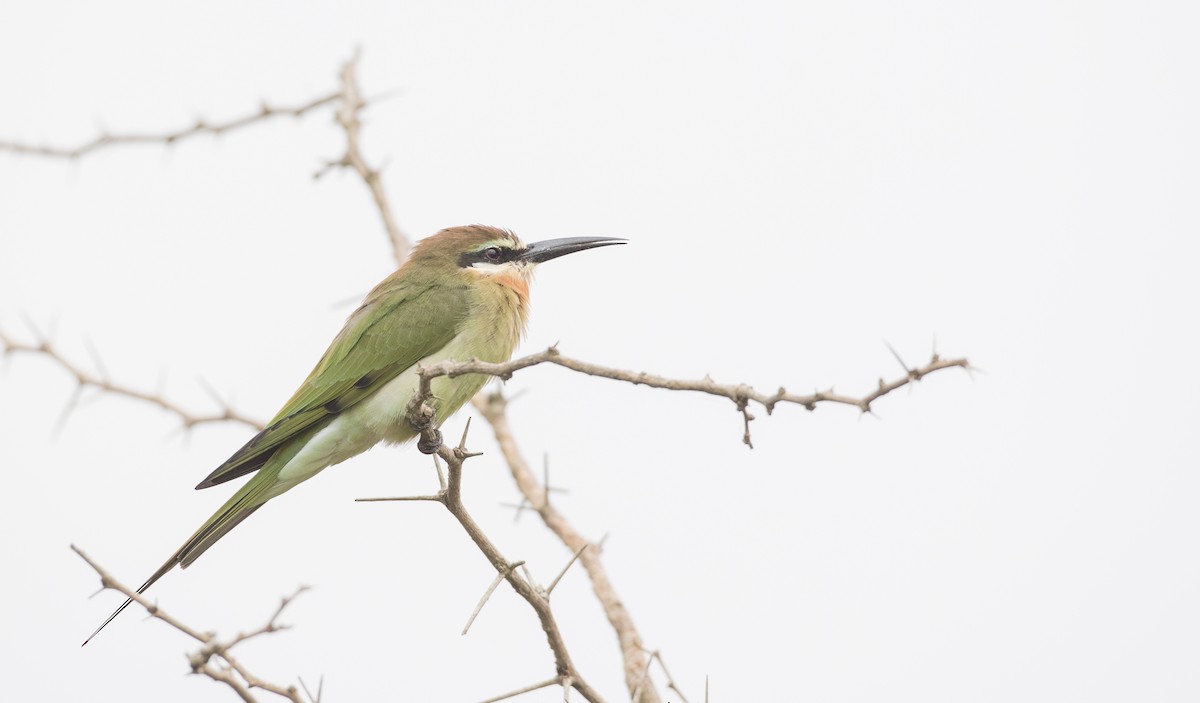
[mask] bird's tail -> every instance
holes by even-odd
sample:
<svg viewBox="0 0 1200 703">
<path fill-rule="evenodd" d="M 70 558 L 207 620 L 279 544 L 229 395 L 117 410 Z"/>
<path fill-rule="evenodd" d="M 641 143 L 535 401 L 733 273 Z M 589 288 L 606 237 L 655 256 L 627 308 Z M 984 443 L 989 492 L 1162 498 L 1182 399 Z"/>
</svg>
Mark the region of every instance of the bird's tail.
<svg viewBox="0 0 1200 703">
<path fill-rule="evenodd" d="M 214 514 L 209 519 L 198 531 L 137 589 L 136 593 L 140 595 L 177 565 L 185 569 L 221 538 L 266 502 L 264 495 L 265 489 L 272 481 L 253 480 L 244 486 Z M 135 600 L 131 595 L 83 642 L 84 646 Z"/>
</svg>

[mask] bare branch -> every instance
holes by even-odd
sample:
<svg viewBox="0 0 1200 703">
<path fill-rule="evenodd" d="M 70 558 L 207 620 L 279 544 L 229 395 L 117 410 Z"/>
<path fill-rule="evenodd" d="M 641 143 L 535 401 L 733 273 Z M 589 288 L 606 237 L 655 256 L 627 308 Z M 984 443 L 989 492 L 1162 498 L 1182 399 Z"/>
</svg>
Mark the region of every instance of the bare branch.
<svg viewBox="0 0 1200 703">
<path fill-rule="evenodd" d="M 463 466 L 467 459 L 479 455 L 466 450 L 466 445 L 469 422 L 457 447 L 451 447 L 441 442 L 441 434 L 435 427 L 433 409 L 425 403 L 409 404 L 406 415 L 408 421 L 420 432 L 422 443 L 435 449 L 436 453 L 446 465 L 448 475 L 447 488 L 438 495 L 449 512 L 455 517 L 471 539 L 492 565 L 499 576 L 484 595 L 464 630 L 464 634 L 499 582 L 503 579 L 531 606 L 537 615 L 555 660 L 556 677 L 551 682 L 490 699 L 496 701 L 559 682 L 579 692 L 589 703 L 602 703 L 603 699 L 577 672 L 544 591 L 532 583 L 531 579 L 519 575 L 516 567 L 523 566 L 524 562 L 513 563 L 506 559 L 466 509 L 461 494 Z"/>
<path fill-rule="evenodd" d="M 86 562 L 99 576 L 101 580 L 101 590 L 110 589 L 118 591 L 143 607 L 151 617 L 161 620 L 204 645 L 213 639 L 212 633 L 202 633 L 189 627 L 163 611 L 159 607 L 144 596 L 121 584 L 81 549 L 72 544 L 70 548 Z"/>
<path fill-rule="evenodd" d="M 0 331 L 0 353 L 7 355 L 18 353 L 26 353 L 43 356 L 50 359 L 75 379 L 80 389 L 93 388 L 105 393 L 126 397 L 153 405 L 177 417 L 185 429 L 190 429 L 198 425 L 222 422 L 235 422 L 257 429 L 262 429 L 262 424 L 226 406 L 220 413 L 205 415 L 193 413 L 160 395 L 139 390 L 110 381 L 105 372 L 100 376 L 93 375 L 67 359 L 49 341 L 43 340 L 33 345 L 17 342 Z M 68 412 L 78 400 L 76 396 L 68 407 Z M 65 422 L 65 413 L 61 422 Z"/>
<path fill-rule="evenodd" d="M 250 689 L 261 689 L 296 703 L 305 703 L 295 686 L 283 686 L 265 681 L 254 675 L 229 652 L 233 647 L 251 638 L 285 629 L 277 621 L 286 607 L 308 588 L 302 586 L 291 595 L 284 598 L 265 625 L 237 636 L 227 642 L 220 641 L 214 633 L 200 632 L 186 625 L 134 590 L 118 581 L 88 555 L 75 545 L 70 548 L 85 561 L 100 577 L 102 590 L 109 589 L 117 591 L 145 608 L 149 615 L 164 622 L 200 643 L 201 648 L 188 656 L 193 673 L 202 675 L 227 686 L 246 703 L 256 703 Z"/>
<path fill-rule="evenodd" d="M 474 406 L 491 425 L 505 460 L 524 498 L 538 514 L 546 526 L 570 549 L 577 553 L 592 583 L 593 590 L 617 636 L 624 662 L 626 686 L 631 694 L 638 687 L 641 673 L 647 663 L 641 638 L 631 617 L 608 577 L 601 562 L 599 549 L 585 549 L 590 544 L 545 497 L 546 493 L 520 452 L 509 424 L 506 411 L 507 402 L 501 393 L 480 393 L 473 399 Z M 652 683 L 640 692 L 641 698 L 635 703 L 659 703 L 660 698 Z"/>
<path fill-rule="evenodd" d="M 288 107 L 272 106 L 264 102 L 257 111 L 229 121 L 212 123 L 199 119 L 190 127 L 170 132 L 139 134 L 135 133 L 117 134 L 102 133 L 90 141 L 75 147 L 68 148 L 45 145 L 30 145 L 16 142 L 0 141 L 0 151 L 56 158 L 75 159 L 108 147 L 136 144 L 159 144 L 170 145 L 201 134 L 218 135 L 235 130 L 278 116 L 300 117 L 322 106 L 338 101 L 343 96 L 340 92 L 326 95 L 300 105 Z"/>
<path fill-rule="evenodd" d="M 417 407 L 432 397 L 431 382 L 433 378 L 444 376 L 451 378 L 466 374 L 485 374 L 507 380 L 517 371 L 544 363 L 557 365 L 583 374 L 667 390 L 696 392 L 728 398 L 743 415 L 745 426 L 744 442 L 749 445 L 749 422 L 755 418 L 746 410 L 750 401 L 761 404 L 770 415 L 779 403 L 797 404 L 813 411 L 821 403 L 853 406 L 866 414 L 875 401 L 893 391 L 920 380 L 931 373 L 948 368 L 970 368 L 967 359 L 942 359 L 935 355 L 924 367 L 908 369 L 907 376 L 890 382 L 880 381 L 877 389 L 861 397 L 853 397 L 825 391 L 808 394 L 788 393 L 783 387 L 771 394 L 763 393 L 746 384 L 720 384 L 709 378 L 698 380 L 673 379 L 643 372 L 635 372 L 607 367 L 562 356 L 555 346 L 543 351 L 502 363 L 493 363 L 476 360 L 464 361 L 447 360 L 421 369 L 419 388 L 409 407 Z"/>
<path fill-rule="evenodd" d="M 303 593 L 309 590 L 309 586 L 301 585 L 291 595 L 281 598 L 280 604 L 267 622 L 263 626 L 251 631 L 240 633 L 222 647 L 222 651 L 230 649 L 240 643 L 259 636 L 290 628 L 290 625 L 282 625 L 277 622 L 279 618 L 290 603 Z"/>
<path fill-rule="evenodd" d="M 340 104 L 335 118 L 345 132 L 347 140 L 345 153 L 339 160 L 327 163 L 326 168 L 317 172 L 316 177 L 320 177 L 329 168 L 352 168 L 363 180 L 370 191 L 392 248 L 395 261 L 399 266 L 406 260 L 412 241 L 401 232 L 396 222 L 382 183 L 381 171 L 370 166 L 362 155 L 360 143 L 361 123 L 359 113 L 366 103 L 363 99 L 358 85 L 356 71 L 360 55 L 357 50 L 354 56 L 343 65 L 340 75 L 341 88 L 338 97 Z"/>
</svg>

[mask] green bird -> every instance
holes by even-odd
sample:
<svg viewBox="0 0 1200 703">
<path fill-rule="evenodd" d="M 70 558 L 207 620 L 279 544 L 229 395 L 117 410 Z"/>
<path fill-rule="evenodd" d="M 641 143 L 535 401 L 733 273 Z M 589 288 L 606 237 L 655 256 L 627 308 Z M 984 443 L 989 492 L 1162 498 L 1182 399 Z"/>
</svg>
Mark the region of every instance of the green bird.
<svg viewBox="0 0 1200 703">
<path fill-rule="evenodd" d="M 268 425 L 195 487 L 202 490 L 257 471 L 256 475 L 230 498 L 136 591 L 141 594 L 177 565 L 184 569 L 265 503 L 329 467 L 361 453 L 381 442 L 403 443 L 419 435 L 406 419 L 406 407 L 418 389 L 417 368 L 448 360 L 508 361 L 525 330 L 529 301 L 529 285 L 535 265 L 575 252 L 625 242 L 617 238 L 564 238 L 525 244 L 512 232 L 480 225 L 448 228 L 417 243 L 406 263 L 376 286 L 349 318 L 309 376 Z M 486 383 L 488 377 L 474 373 L 455 378 L 439 377 L 431 381 L 438 423 L 450 417 Z M 134 600 L 129 598 L 85 641 L 85 645 Z"/>
</svg>

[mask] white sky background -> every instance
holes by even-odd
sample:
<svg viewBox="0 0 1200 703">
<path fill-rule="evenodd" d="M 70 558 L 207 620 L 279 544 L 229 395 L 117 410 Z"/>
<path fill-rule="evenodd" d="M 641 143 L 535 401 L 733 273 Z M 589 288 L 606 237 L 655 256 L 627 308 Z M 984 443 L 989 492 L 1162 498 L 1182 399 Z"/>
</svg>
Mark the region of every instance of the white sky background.
<svg viewBox="0 0 1200 703">
<path fill-rule="evenodd" d="M 210 3 L 166 10 L 160 2 L 9 4 L 0 16 L 0 138 L 74 146 L 99 131 L 156 131 L 242 115 L 260 103 L 299 104 L 335 87 L 338 66 L 361 43 L 365 92 L 401 91 L 366 112 L 365 142 L 406 231 L 416 236 L 475 221 L 513 228 L 527 239 L 614 234 L 631 245 L 553 261 L 540 271 L 526 352 L 560 341 L 565 353 L 616 366 L 804 391 L 832 385 L 854 394 L 900 372 L 883 339 L 912 363 L 926 361 L 934 336 L 943 355 L 966 355 L 988 373 L 944 372 L 878 403 L 879 421 L 843 408 L 784 408 L 753 423 L 756 450 L 740 445 L 740 417 L 722 400 L 635 388 L 540 367 L 514 377 L 512 419 L 531 461 L 549 453 L 562 509 L 592 539 L 609 532 L 605 564 L 650 647 L 660 649 L 693 702 L 710 677 L 713 700 L 934 701 L 1194 700 L 1200 692 L 1197 427 L 1197 79 L 1197 6 L 1190 3 L 483 3 Z M 391 271 L 391 257 L 365 188 L 351 173 L 311 180 L 322 159 L 340 157 L 343 139 L 327 111 L 176 146 L 113 149 L 74 163 L 0 154 L 0 326 L 28 340 L 25 314 L 84 365 L 91 338 L 113 377 L 205 412 L 215 407 L 197 379 L 202 376 L 248 414 L 268 418 L 308 372 L 349 311 L 342 305 Z M 257 625 L 300 582 L 315 586 L 284 619 L 296 628 L 244 646 L 243 661 L 268 680 L 325 679 L 326 700 L 477 700 L 552 676 L 552 659 L 530 608 L 502 586 L 466 638 L 457 633 L 494 572 L 438 505 L 354 505 L 353 497 L 427 492 L 436 482 L 427 460 L 412 448 L 377 450 L 326 472 L 258 513 L 186 572 L 171 573 L 151 594 L 188 624 L 229 634 Z M 77 542 L 127 583 L 140 583 L 231 491 L 190 489 L 248 437 L 242 427 L 205 427 L 183 438 L 168 415 L 130 401 L 103 397 L 81 407 L 53 437 L 73 382 L 46 360 L 17 356 L 0 379 L 0 565 L 0 669 L 12 700 L 217 701 L 233 694 L 187 672 L 185 637 L 132 609 L 84 650 L 77 645 L 120 600 L 113 592 L 87 600 L 98 579 L 67 547 Z M 540 524 L 498 506 L 518 496 L 482 424 L 466 485 L 468 505 L 505 552 L 548 581 L 569 555 Z M 578 668 L 613 701 L 624 699 L 616 642 L 580 569 L 555 590 L 554 604 Z M 551 689 L 522 700 L 558 700 Z"/>
</svg>

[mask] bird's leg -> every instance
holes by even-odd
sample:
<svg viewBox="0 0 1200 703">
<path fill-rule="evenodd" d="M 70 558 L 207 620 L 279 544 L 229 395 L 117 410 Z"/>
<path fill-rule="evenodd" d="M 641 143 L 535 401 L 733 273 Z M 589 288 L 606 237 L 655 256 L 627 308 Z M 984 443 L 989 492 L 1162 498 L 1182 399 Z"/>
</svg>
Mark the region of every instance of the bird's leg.
<svg viewBox="0 0 1200 703">
<path fill-rule="evenodd" d="M 417 411 L 409 414 L 409 423 L 419 433 L 418 450 L 427 455 L 435 454 L 443 443 L 443 436 L 439 429 L 434 426 L 435 418 L 435 410 L 429 405 L 423 403 Z"/>
<path fill-rule="evenodd" d="M 431 455 L 436 454 L 443 443 L 443 437 L 441 431 L 435 428 L 430 428 L 422 432 L 417 444 L 418 450 L 427 455 Z"/>
</svg>

